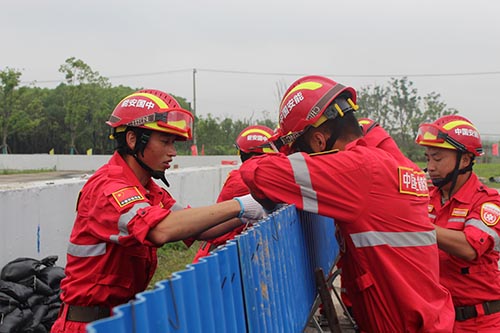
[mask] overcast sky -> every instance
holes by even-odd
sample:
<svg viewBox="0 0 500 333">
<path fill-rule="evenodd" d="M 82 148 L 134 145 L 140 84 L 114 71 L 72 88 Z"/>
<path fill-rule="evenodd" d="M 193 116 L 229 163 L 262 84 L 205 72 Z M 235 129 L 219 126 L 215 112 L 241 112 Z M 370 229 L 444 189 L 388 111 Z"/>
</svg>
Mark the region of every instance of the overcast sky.
<svg viewBox="0 0 500 333">
<path fill-rule="evenodd" d="M 0 29 L 2 33 L 0 53 L 0 69 L 7 67 L 21 70 L 23 84 L 35 80 L 40 87 L 54 87 L 64 79 L 58 68 L 70 57 L 81 59 L 95 71 L 111 79 L 111 84 L 160 89 L 193 101 L 193 68 L 197 68 L 196 81 L 196 110 L 198 114 L 225 117 L 261 119 L 266 113 L 273 119 L 277 119 L 280 92 L 300 76 L 308 74 L 326 75 L 339 82 L 358 88 L 376 84 L 385 85 L 391 77 L 407 75 L 422 97 L 433 91 L 441 94 L 441 100 L 472 120 L 483 135 L 500 135 L 500 1 L 490 0 L 302 0 L 178 0 L 116 0 L 22 0 L 4 1 L 0 5 Z"/>
</svg>

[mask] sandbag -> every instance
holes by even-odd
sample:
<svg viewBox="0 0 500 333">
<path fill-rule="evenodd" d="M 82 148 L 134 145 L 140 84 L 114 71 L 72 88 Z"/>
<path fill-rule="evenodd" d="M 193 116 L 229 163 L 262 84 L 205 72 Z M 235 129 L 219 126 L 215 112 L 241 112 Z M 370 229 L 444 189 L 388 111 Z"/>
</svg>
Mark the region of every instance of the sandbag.
<svg viewBox="0 0 500 333">
<path fill-rule="evenodd" d="M 65 277 L 64 268 L 57 266 L 49 266 L 51 267 L 46 267 L 40 270 L 40 271 L 37 275 L 38 278 L 46 284 L 52 289 L 59 289 L 61 280 Z"/>
<path fill-rule="evenodd" d="M 2 270 L 0 275 L 0 279 L 7 281 L 11 281 L 16 282 L 20 280 L 35 275 L 39 271 L 41 264 L 40 260 L 29 258 L 17 258 L 4 266 Z"/>
<path fill-rule="evenodd" d="M 55 290 L 54 290 L 49 286 L 45 283 L 39 279 L 38 279 L 36 275 L 20 280 L 19 279 L 18 283 L 26 286 L 32 288 L 34 293 L 43 295 L 48 296 L 49 296 L 55 293 Z"/>
<path fill-rule="evenodd" d="M 24 285 L 9 281 L 6 281 L 0 280 L 0 292 L 2 292 L 12 297 L 21 303 L 23 303 L 27 301 L 27 299 L 33 295 L 33 289 L 30 288 Z"/>
<path fill-rule="evenodd" d="M 33 316 L 33 323 L 30 328 L 30 329 L 34 330 L 38 325 L 42 323 L 42 321 L 46 316 L 46 315 L 49 311 L 49 306 L 47 305 L 42 305 L 44 304 L 36 306 L 32 308 Z"/>
<path fill-rule="evenodd" d="M 57 318 L 59 313 L 59 307 L 55 308 L 49 309 L 48 313 L 44 316 L 46 317 L 42 319 L 42 322 L 47 329 L 50 330 L 50 329 Z"/>
<path fill-rule="evenodd" d="M 10 262 L 1 270 L 0 289 L 0 333 L 6 332 L 13 333 L 21 332 L 32 333 L 44 333 L 49 332 L 58 315 L 61 306 L 60 293 L 60 282 L 65 276 L 63 267 L 55 266 L 58 256 L 49 256 L 40 260 L 29 258 L 18 258 Z"/>
<path fill-rule="evenodd" d="M 0 323 L 0 333 L 8 333 L 17 332 L 23 327 L 24 321 L 23 310 L 16 308 L 11 312 L 3 317 L 3 319 Z"/>
<path fill-rule="evenodd" d="M 46 301 L 47 297 L 43 295 L 37 294 L 33 294 L 32 296 L 28 298 L 27 303 L 30 308 L 34 308 L 37 305 L 46 303 Z"/>
<path fill-rule="evenodd" d="M 4 292 L 0 291 L 0 304 L 6 304 L 10 305 L 19 306 L 19 301 L 13 297 L 8 294 L 7 294 Z"/>
</svg>

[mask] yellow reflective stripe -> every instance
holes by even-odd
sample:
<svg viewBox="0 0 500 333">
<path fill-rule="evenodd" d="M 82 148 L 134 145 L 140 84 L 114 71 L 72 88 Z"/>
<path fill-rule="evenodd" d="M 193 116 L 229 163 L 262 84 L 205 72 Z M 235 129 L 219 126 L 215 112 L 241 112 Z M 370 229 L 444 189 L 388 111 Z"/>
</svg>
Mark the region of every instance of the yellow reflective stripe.
<svg viewBox="0 0 500 333">
<path fill-rule="evenodd" d="M 106 253 L 106 243 L 101 243 L 90 245 L 80 245 L 69 242 L 67 252 L 70 255 L 77 257 L 93 257 L 103 255 Z"/>
<path fill-rule="evenodd" d="M 463 125 L 468 126 L 473 128 L 478 132 L 475 126 L 474 126 L 469 122 L 462 120 L 456 120 L 445 124 L 446 125 L 442 126 L 444 130 L 449 130 L 456 127 L 461 126 Z"/>
<path fill-rule="evenodd" d="M 302 89 L 307 90 L 314 90 L 318 89 L 322 87 L 322 84 L 317 82 L 307 82 L 299 84 L 295 87 L 283 98 L 283 102 L 285 102 L 290 95 L 295 92 Z M 280 111 L 283 107 L 283 104 L 281 105 L 280 106 Z"/>
<path fill-rule="evenodd" d="M 162 99 L 157 96 L 147 93 L 135 93 L 133 94 L 128 96 L 122 100 L 129 99 L 133 97 L 138 96 L 146 97 L 152 100 L 162 109 L 168 109 L 169 107 Z"/>
<path fill-rule="evenodd" d="M 261 134 L 267 138 L 271 137 L 271 135 L 267 132 L 261 129 L 249 129 L 242 133 L 241 136 L 246 136 L 250 134 L 256 133 Z"/>
<path fill-rule="evenodd" d="M 296 153 L 288 156 L 289 161 L 290 161 L 295 181 L 300 187 L 302 198 L 303 210 L 314 213 L 318 213 L 317 193 L 313 190 L 311 178 L 307 166 L 304 155 L 301 153 Z"/>
<path fill-rule="evenodd" d="M 356 248 L 371 247 L 386 245 L 392 247 L 410 247 L 427 246 L 436 244 L 436 234 L 435 229 L 431 231 L 413 232 L 389 232 L 371 231 L 352 234 L 350 236 Z"/>
</svg>

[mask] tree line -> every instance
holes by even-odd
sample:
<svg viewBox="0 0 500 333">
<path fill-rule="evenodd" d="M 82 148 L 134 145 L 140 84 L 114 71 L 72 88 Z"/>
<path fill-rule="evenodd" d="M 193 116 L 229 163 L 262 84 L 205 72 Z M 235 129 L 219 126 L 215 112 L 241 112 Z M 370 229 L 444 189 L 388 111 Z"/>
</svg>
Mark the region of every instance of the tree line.
<svg viewBox="0 0 500 333">
<path fill-rule="evenodd" d="M 52 89 L 33 86 L 21 86 L 21 71 L 10 68 L 0 69 L 0 153 L 28 154 L 33 153 L 46 153 L 53 149 L 58 154 L 83 154 L 91 147 L 94 154 L 111 154 L 114 149 L 114 142 L 108 138 L 112 129 L 105 123 L 116 105 L 121 99 L 139 89 L 125 86 L 112 86 L 107 78 L 103 77 L 82 60 L 70 57 L 60 66 L 59 71 L 64 77 L 64 81 Z M 422 157 L 421 151 L 414 141 L 420 123 L 434 120 L 445 114 L 456 114 L 457 110 L 447 107 L 438 93 L 434 92 L 422 97 L 411 81 L 404 77 L 399 79 L 393 78 L 384 86 L 369 86 L 358 89 L 358 102 L 360 109 L 357 113 L 358 117 L 368 117 L 377 121 L 393 136 L 407 156 L 415 160 Z M 247 126 L 259 124 L 274 128 L 278 125 L 273 119 L 255 119 L 249 118 L 233 120 L 229 118 L 221 119 L 209 114 L 205 117 L 196 115 L 195 124 L 196 140 L 199 152 L 203 152 L 207 155 L 231 155 L 237 152 L 234 146 L 236 136 Z M 178 143 L 177 148 L 180 155 L 191 154 L 192 141 Z M 174 96 L 183 108 L 190 110 L 190 104 L 184 97 Z"/>
</svg>

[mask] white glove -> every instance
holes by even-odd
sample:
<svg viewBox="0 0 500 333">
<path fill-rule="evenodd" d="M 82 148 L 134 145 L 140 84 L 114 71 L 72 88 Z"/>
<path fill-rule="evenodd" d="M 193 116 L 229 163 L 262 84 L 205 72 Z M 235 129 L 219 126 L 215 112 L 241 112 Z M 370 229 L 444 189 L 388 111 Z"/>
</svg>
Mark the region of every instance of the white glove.
<svg viewBox="0 0 500 333">
<path fill-rule="evenodd" d="M 240 205 L 241 209 L 238 217 L 241 219 L 259 220 L 268 215 L 266 213 L 263 208 L 250 194 L 243 196 L 239 197 L 235 197 L 234 200 L 238 201 Z"/>
</svg>

